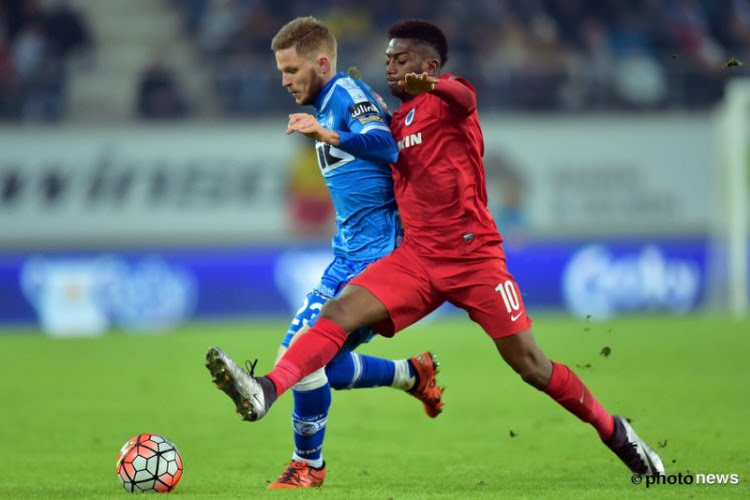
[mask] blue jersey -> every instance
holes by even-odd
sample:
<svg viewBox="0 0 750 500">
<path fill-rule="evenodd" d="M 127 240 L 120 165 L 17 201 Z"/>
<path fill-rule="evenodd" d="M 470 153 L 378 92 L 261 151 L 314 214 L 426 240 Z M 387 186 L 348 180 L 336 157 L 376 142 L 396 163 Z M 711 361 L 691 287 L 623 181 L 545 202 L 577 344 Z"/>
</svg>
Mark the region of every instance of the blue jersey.
<svg viewBox="0 0 750 500">
<path fill-rule="evenodd" d="M 337 148 L 325 142 L 315 141 L 319 165 L 328 188 L 336 214 L 337 232 L 332 241 L 334 255 L 355 261 L 369 261 L 387 255 L 394 249 L 401 234 L 393 188 L 393 183 L 389 162 L 395 162 L 398 152 L 397 144 L 391 135 L 389 126 L 390 116 L 381 101 L 365 83 L 339 72 L 323 87 L 314 104 L 317 119 L 323 127 L 337 131 L 341 142 Z"/>
</svg>

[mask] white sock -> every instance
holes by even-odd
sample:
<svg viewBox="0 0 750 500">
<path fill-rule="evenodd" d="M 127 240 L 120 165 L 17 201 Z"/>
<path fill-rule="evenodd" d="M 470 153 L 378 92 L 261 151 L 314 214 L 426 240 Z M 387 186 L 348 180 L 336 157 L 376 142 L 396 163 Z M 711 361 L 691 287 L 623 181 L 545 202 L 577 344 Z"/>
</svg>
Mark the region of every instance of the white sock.
<svg viewBox="0 0 750 500">
<path fill-rule="evenodd" d="M 297 461 L 308 463 L 310 465 L 314 468 L 319 469 L 323 466 L 324 462 L 322 455 L 319 459 L 315 460 L 306 459 L 299 456 L 295 453 L 293 453 L 292 460 Z"/>
<path fill-rule="evenodd" d="M 394 360 L 395 368 L 394 378 L 391 387 L 403 390 L 409 390 L 413 388 L 416 381 L 416 377 L 410 374 L 409 365 L 409 360 Z"/>
</svg>

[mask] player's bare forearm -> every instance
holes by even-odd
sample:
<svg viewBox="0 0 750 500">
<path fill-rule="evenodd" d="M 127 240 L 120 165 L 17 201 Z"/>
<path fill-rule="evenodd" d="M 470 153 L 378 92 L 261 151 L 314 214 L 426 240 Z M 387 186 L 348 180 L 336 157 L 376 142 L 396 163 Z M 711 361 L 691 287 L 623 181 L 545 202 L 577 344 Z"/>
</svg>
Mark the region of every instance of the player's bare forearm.
<svg viewBox="0 0 750 500">
<path fill-rule="evenodd" d="M 338 146 L 340 143 L 340 137 L 337 131 L 323 128 L 320 138 L 318 140 L 325 142 L 333 146 Z"/>
<path fill-rule="evenodd" d="M 340 140 L 339 135 L 336 131 L 325 128 L 321 125 L 313 115 L 305 113 L 297 113 L 289 115 L 289 122 L 285 133 L 290 134 L 297 132 L 301 133 L 306 136 L 322 142 L 325 142 L 334 146 L 338 146 Z"/>
</svg>

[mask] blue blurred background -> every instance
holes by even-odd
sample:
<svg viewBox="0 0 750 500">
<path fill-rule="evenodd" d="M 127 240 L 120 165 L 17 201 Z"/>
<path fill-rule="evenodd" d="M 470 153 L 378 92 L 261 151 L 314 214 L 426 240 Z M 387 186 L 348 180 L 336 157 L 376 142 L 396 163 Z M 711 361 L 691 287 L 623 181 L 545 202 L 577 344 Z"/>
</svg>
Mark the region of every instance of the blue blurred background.
<svg viewBox="0 0 750 500">
<path fill-rule="evenodd" d="M 274 32 L 296 15 L 316 15 L 339 37 L 339 70 L 357 65 L 366 81 L 396 107 L 384 84 L 383 56 L 388 25 L 406 16 L 433 20 L 447 32 L 451 49 L 446 70 L 467 77 L 478 90 L 491 209 L 505 238 L 509 263 L 531 312 L 553 310 L 599 320 L 627 314 L 725 311 L 733 293 L 725 248 L 727 180 L 721 152 L 743 145 L 727 141 L 721 127 L 727 82 L 746 77 L 750 35 L 750 0 L 382 0 L 371 5 L 351 0 L 0 0 L 0 331 L 19 326 L 39 328 L 53 335 L 97 335 L 114 329 L 132 332 L 168 330 L 191 320 L 292 315 L 331 257 L 332 211 L 311 144 L 302 138 L 285 136 L 286 114 L 298 110 L 282 86 L 269 45 Z M 436 314 L 456 314 L 449 307 Z"/>
</svg>

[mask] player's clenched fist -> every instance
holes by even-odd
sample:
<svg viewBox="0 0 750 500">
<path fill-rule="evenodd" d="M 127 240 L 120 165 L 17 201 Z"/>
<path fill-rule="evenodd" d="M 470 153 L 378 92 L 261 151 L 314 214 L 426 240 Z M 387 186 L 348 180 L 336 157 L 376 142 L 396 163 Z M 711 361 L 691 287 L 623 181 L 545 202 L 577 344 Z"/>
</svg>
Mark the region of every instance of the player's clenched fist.
<svg viewBox="0 0 750 500">
<path fill-rule="evenodd" d="M 402 82 L 399 82 L 399 86 L 403 88 L 408 93 L 411 95 L 418 95 L 422 93 L 432 91 L 437 83 L 438 79 L 426 73 L 416 74 L 418 73 L 407 73 Z"/>
</svg>

